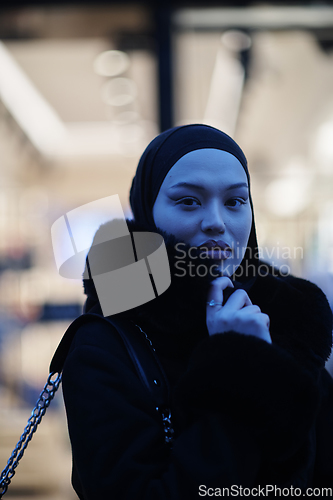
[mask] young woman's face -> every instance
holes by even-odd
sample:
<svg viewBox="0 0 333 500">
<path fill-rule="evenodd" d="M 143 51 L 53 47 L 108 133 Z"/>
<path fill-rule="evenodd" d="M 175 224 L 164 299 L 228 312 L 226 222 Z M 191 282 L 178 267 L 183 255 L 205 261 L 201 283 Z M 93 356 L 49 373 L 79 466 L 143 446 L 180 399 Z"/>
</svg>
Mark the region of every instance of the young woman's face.
<svg viewBox="0 0 333 500">
<path fill-rule="evenodd" d="M 194 247 L 202 247 L 202 256 L 208 259 L 218 259 L 220 269 L 223 275 L 231 276 L 243 259 L 250 233 L 252 221 L 252 212 L 250 204 L 247 177 L 244 169 L 238 159 L 228 152 L 216 149 L 200 149 L 188 153 L 179 159 L 169 171 L 162 184 L 153 207 L 153 218 L 157 227 L 176 236 L 180 240 Z"/>
</svg>

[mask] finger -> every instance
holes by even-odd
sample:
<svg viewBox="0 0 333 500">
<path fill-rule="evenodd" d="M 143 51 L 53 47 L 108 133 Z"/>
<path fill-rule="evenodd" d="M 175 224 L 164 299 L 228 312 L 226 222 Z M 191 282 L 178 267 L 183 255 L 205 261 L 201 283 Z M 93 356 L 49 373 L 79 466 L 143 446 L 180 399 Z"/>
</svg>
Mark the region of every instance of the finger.
<svg viewBox="0 0 333 500">
<path fill-rule="evenodd" d="M 264 313 L 261 313 L 260 315 L 261 323 L 268 333 L 270 333 L 270 329 L 269 331 L 270 325 L 270 319 L 268 315 Z"/>
<path fill-rule="evenodd" d="M 261 310 L 259 306 L 255 305 L 248 305 L 250 306 L 246 306 L 246 312 L 251 313 L 261 313 Z"/>
<path fill-rule="evenodd" d="M 268 315 L 264 313 L 261 314 L 264 316 L 266 323 L 268 330 L 270 326 L 270 319 Z"/>
<path fill-rule="evenodd" d="M 252 303 L 249 297 L 246 292 L 242 289 L 238 289 L 231 295 L 224 306 L 224 309 L 232 311 L 239 310 L 245 307 L 248 312 L 247 306 L 252 306 Z M 255 306 L 253 307 L 257 307 L 259 306 Z"/>
<path fill-rule="evenodd" d="M 214 300 L 214 302 L 218 304 L 222 304 L 223 302 L 223 290 L 227 288 L 227 287 L 231 287 L 234 288 L 234 286 L 232 282 L 229 278 L 225 277 L 220 277 L 214 280 L 213 280 L 209 289 L 207 296 L 207 302 Z M 209 307 L 211 306 L 206 306 Z"/>
</svg>

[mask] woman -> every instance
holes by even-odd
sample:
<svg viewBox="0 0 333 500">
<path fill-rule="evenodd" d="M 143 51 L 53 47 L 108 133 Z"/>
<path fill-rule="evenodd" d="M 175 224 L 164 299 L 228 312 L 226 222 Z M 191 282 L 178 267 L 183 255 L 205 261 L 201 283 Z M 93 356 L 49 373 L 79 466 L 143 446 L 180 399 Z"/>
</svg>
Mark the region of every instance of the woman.
<svg viewBox="0 0 333 500">
<path fill-rule="evenodd" d="M 277 488 L 308 488 L 333 486 L 333 381 L 323 367 L 331 351 L 332 333 L 332 316 L 325 296 L 315 285 L 292 276 L 285 276 L 259 261 L 247 162 L 239 146 L 227 134 L 205 125 L 188 125 L 166 131 L 153 140 L 142 155 L 132 184 L 130 199 L 134 220 L 127 223 L 131 232 L 152 231 L 163 235 L 168 253 L 172 282 L 168 290 L 150 302 L 117 315 L 129 329 L 137 324 L 137 335 L 148 337 L 166 374 L 171 392 L 171 407 L 174 432 L 172 448 L 165 444 L 161 420 L 115 329 L 105 321 L 91 321 L 78 327 L 63 373 L 63 389 L 73 454 L 73 485 L 80 499 L 189 499 L 201 496 L 222 496 L 223 488 L 240 495 L 242 488 L 272 487 Z M 102 315 L 93 280 L 83 280 L 87 297 L 85 312 Z M 252 489 L 253 496 L 262 492 Z"/>
</svg>

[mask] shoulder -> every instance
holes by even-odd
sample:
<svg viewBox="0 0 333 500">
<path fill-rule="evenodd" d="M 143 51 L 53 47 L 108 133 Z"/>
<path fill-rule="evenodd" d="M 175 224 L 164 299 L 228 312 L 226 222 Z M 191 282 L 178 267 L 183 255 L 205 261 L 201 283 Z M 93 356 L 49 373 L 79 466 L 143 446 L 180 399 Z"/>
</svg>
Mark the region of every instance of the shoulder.
<svg viewBox="0 0 333 500">
<path fill-rule="evenodd" d="M 327 299 L 323 291 L 315 284 L 303 278 L 297 277 L 291 274 L 284 274 L 278 269 L 261 261 L 260 262 L 259 271 L 255 286 L 258 286 L 266 289 L 273 293 L 288 292 L 304 299 L 309 298 L 315 298 L 325 304 L 325 307 L 329 307 Z"/>
<path fill-rule="evenodd" d="M 112 360 L 117 360 L 118 363 L 131 367 L 131 362 L 121 336 L 117 328 L 117 326 L 103 317 L 96 314 L 86 314 L 78 318 L 71 324 L 64 337 L 62 342 L 64 342 L 61 354 L 63 356 L 65 364 L 72 363 L 76 360 L 85 359 L 89 361 L 104 359 L 107 365 Z M 63 341 L 68 335 L 67 341 Z"/>
<path fill-rule="evenodd" d="M 268 304 L 288 304 L 292 307 L 296 307 L 301 306 L 304 310 L 304 305 L 310 308 L 311 314 L 316 312 L 324 314 L 326 320 L 332 327 L 332 313 L 327 299 L 323 291 L 315 284 L 305 279 L 294 276 L 290 274 L 286 275 L 281 274 L 278 270 L 269 266 L 264 266 L 265 273 L 259 274 L 253 287 L 252 293 L 254 297 Z"/>
<path fill-rule="evenodd" d="M 294 316 L 300 322 L 301 316 L 308 319 L 313 318 L 317 324 L 332 332 L 332 313 L 326 296 L 322 290 L 315 284 L 305 279 L 296 277 L 292 275 L 280 276 L 270 275 L 269 280 L 268 287 L 271 291 L 275 301 L 276 305 L 280 304 L 285 306 L 289 312 L 290 316 Z"/>
<path fill-rule="evenodd" d="M 74 335 L 72 345 L 72 349 L 83 345 L 100 346 L 105 346 L 113 343 L 117 336 L 117 331 L 115 327 L 104 318 L 96 314 L 84 314 L 74 321 L 71 326 Z"/>
<path fill-rule="evenodd" d="M 307 280 L 290 275 L 283 276 L 276 270 L 271 268 L 269 274 L 258 277 L 250 296 L 253 303 L 257 304 L 270 316 L 273 335 L 279 344 L 289 347 L 293 346 L 293 350 L 300 352 L 304 349 L 310 349 L 317 359 L 319 364 L 323 365 L 330 355 L 332 344 L 332 312 L 325 294 L 317 285 Z"/>
<path fill-rule="evenodd" d="M 297 277 L 293 275 L 289 274 L 284 276 L 280 278 L 286 285 L 292 289 L 297 290 L 301 293 L 304 299 L 308 298 L 312 300 L 314 299 L 318 301 L 323 303 L 329 310 L 329 305 L 326 296 L 322 290 L 318 286 L 312 282 L 302 278 Z"/>
</svg>

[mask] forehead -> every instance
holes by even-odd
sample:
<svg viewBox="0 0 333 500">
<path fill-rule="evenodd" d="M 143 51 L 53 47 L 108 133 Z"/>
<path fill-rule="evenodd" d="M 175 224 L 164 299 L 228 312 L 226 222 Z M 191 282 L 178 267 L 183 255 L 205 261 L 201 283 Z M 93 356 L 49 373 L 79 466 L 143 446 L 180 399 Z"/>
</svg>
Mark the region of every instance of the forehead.
<svg viewBox="0 0 333 500">
<path fill-rule="evenodd" d="M 230 153 L 221 150 L 209 148 L 205 148 L 189 152 L 178 160 L 169 171 L 165 178 L 163 183 L 165 187 L 169 187 L 174 182 L 194 180 L 204 182 L 208 182 L 226 184 L 237 182 L 247 182 L 247 177 L 244 168 L 238 159 Z"/>
</svg>

